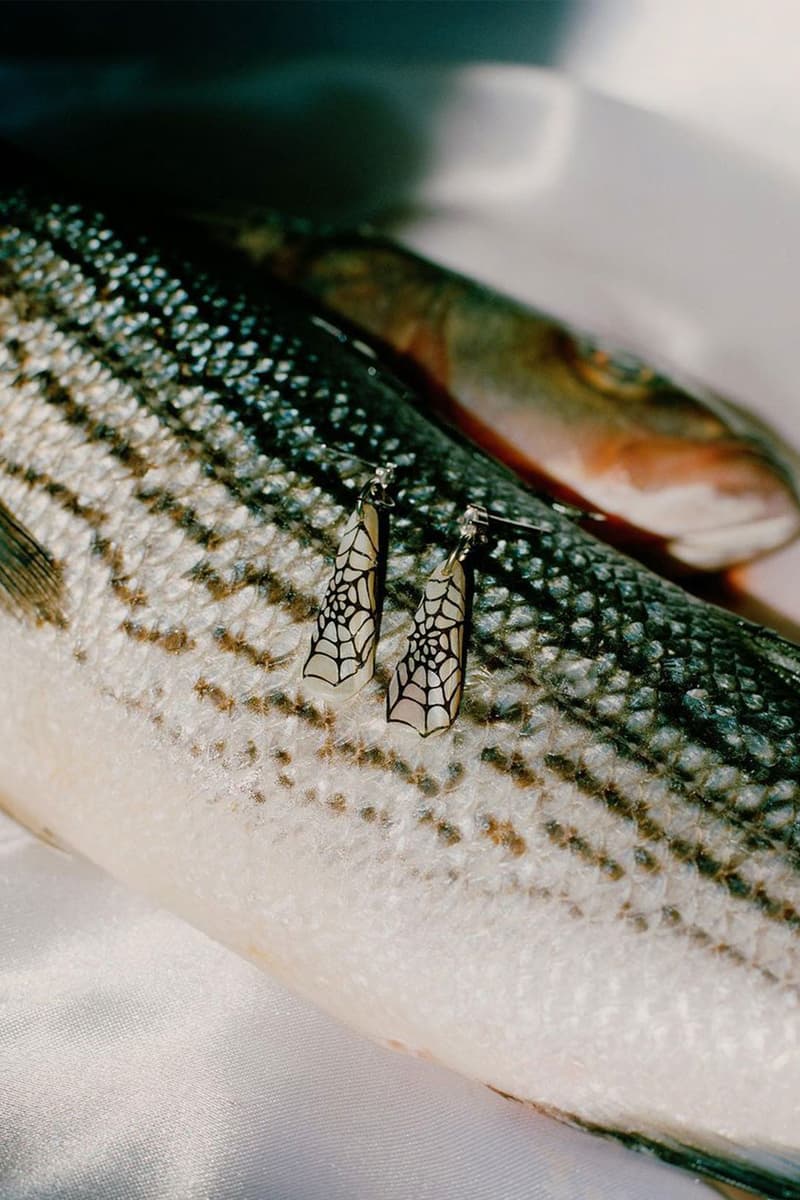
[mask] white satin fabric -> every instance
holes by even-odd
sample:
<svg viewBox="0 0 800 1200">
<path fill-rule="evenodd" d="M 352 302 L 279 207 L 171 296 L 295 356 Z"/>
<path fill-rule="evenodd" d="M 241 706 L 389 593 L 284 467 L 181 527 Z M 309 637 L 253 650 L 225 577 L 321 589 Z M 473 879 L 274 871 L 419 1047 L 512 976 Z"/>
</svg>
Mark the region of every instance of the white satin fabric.
<svg viewBox="0 0 800 1200">
<path fill-rule="evenodd" d="M 362 1041 L 181 922 L 128 893 L 90 866 L 34 841 L 10 822 L 0 822 L 0 1195 L 3 1200 L 165 1199 L 174 1200 L 423 1200 L 678 1200 L 710 1194 L 703 1184 L 642 1157 L 572 1131 L 425 1062 L 405 1059 Z M 559 77 L 531 70 L 475 68 L 414 74 L 329 66 L 295 68 L 161 92 L 157 80 L 125 97 L 101 74 L 89 77 L 73 115 L 106 104 L 111 122 L 129 104 L 157 135 L 162 108 L 182 115 L 188 129 L 207 106 L 304 131 L 303 154 L 313 151 L 315 119 L 321 138 L 330 137 L 329 102 L 359 96 L 366 112 L 387 114 L 387 143 L 397 128 L 424 136 L 424 168 L 404 192 L 370 198 L 407 206 L 395 228 L 417 247 L 584 325 L 652 348 L 794 430 L 797 251 L 800 241 L 800 210 L 794 190 L 677 125 L 581 92 Z M 341 154 L 352 153 L 359 132 L 343 122 Z M 130 152 L 122 138 L 105 148 L 120 166 Z M 262 176 L 248 200 L 274 204 Z"/>
<path fill-rule="evenodd" d="M 151 1200 L 385 1200 L 697 1200 L 707 1191 L 689 1177 L 607 1142 L 573 1131 L 426 1062 L 412 1060 L 370 1044 L 337 1024 L 207 938 L 109 880 L 97 869 L 37 841 L 5 817 L 0 817 L 0 1189 L 3 1200 Z"/>
</svg>

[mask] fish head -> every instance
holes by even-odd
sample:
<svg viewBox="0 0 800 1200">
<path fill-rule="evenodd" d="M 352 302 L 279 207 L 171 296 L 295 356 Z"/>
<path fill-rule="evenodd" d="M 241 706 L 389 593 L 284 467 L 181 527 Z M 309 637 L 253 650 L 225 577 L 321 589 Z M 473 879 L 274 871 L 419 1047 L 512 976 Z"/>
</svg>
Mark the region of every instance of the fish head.
<svg viewBox="0 0 800 1200">
<path fill-rule="evenodd" d="M 375 338 L 381 351 L 397 354 L 412 383 L 446 419 L 536 487 L 605 516 L 608 538 L 674 573 L 716 572 L 765 554 L 791 541 L 800 531 L 800 511 L 793 454 L 773 432 L 731 404 L 694 384 L 681 382 L 630 353 L 611 348 L 489 290 L 425 262 L 390 243 L 351 238 L 310 241 L 301 237 L 272 248 L 271 269 L 288 281 L 299 284 L 359 332 Z"/>
<path fill-rule="evenodd" d="M 539 338 L 538 369 L 550 383 L 547 400 L 548 443 L 541 466 L 556 485 L 571 490 L 581 503 L 606 515 L 620 542 L 644 540 L 674 568 L 690 571 L 718 571 L 767 553 L 796 538 L 800 528 L 795 455 L 775 434 L 729 402 L 692 383 L 677 382 L 630 354 L 610 350 L 586 338 L 559 331 Z"/>
</svg>

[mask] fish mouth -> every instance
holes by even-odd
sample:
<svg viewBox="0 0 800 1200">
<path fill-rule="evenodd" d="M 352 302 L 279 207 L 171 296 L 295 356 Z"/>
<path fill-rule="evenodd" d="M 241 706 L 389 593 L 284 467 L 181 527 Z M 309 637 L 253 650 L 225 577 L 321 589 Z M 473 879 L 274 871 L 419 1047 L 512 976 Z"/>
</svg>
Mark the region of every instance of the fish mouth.
<svg viewBox="0 0 800 1200">
<path fill-rule="evenodd" d="M 727 439 L 709 444 L 641 437 L 606 438 L 578 453 L 564 432 L 553 435 L 548 453 L 540 455 L 536 437 L 514 438 L 509 430 L 498 429 L 441 392 L 432 402 L 442 419 L 495 459 L 510 467 L 525 483 L 541 493 L 606 519 L 592 525 L 592 533 L 671 575 L 717 573 L 768 554 L 793 541 L 800 533 L 800 508 L 789 471 L 758 445 Z"/>
<path fill-rule="evenodd" d="M 712 528 L 705 532 L 674 539 L 666 543 L 666 550 L 670 558 L 683 563 L 690 570 L 701 572 L 715 572 L 756 559 L 793 541 L 800 531 L 800 519 L 797 512 L 789 512 L 755 519 L 747 524 Z"/>
<path fill-rule="evenodd" d="M 758 446 L 725 440 L 714 443 L 665 447 L 634 444 L 620 451 L 609 473 L 599 481 L 607 507 L 622 520 L 625 513 L 633 513 L 632 526 L 642 528 L 662 543 L 666 558 L 690 572 L 716 572 L 752 560 L 786 545 L 800 534 L 800 507 L 790 479 L 780 465 Z M 598 499 L 593 479 L 588 481 L 585 489 L 591 501 Z M 647 458 L 658 458 L 658 466 L 647 468 Z"/>
</svg>

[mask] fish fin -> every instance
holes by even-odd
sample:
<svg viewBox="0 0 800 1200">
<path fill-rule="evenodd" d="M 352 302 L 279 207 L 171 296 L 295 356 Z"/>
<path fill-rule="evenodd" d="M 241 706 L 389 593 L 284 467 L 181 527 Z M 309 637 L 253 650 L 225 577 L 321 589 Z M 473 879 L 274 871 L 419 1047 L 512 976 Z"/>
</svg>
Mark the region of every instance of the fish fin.
<svg viewBox="0 0 800 1200">
<path fill-rule="evenodd" d="M 62 569 L 50 553 L 18 519 L 5 504 L 0 501 L 0 607 L 14 616 L 60 625 L 66 624 L 63 610 L 64 586 Z"/>
<path fill-rule="evenodd" d="M 677 1142 L 668 1137 L 658 1143 L 643 1139 L 639 1140 L 634 1135 L 629 1142 L 632 1147 L 641 1149 L 677 1166 L 711 1178 L 736 1188 L 775 1200 L 800 1200 L 800 1157 L 795 1149 L 784 1152 L 756 1149 L 747 1149 L 719 1140 L 719 1144 L 712 1147 L 700 1149 Z"/>
<path fill-rule="evenodd" d="M 621 1129 L 585 1121 L 575 1115 L 547 1106 L 533 1106 L 572 1126 L 618 1141 L 631 1148 L 656 1157 L 677 1167 L 772 1200 L 800 1200 L 800 1151 L 796 1148 L 763 1148 L 742 1146 L 721 1136 L 706 1136 L 701 1145 L 689 1145 L 672 1132 L 640 1132 Z"/>
</svg>

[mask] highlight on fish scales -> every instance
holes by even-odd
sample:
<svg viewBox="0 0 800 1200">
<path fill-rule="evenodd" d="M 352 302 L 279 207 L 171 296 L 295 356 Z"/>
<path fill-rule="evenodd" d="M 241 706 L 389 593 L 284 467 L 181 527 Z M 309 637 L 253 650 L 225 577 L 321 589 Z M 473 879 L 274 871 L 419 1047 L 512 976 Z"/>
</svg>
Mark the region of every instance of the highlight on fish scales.
<svg viewBox="0 0 800 1200">
<path fill-rule="evenodd" d="M 800 650 L 776 635 L 696 599 L 582 528 L 574 516 L 537 496 L 511 471 L 437 421 L 414 392 L 311 302 L 261 277 L 231 285 L 207 264 L 174 257 L 112 216 L 9 187 L 0 194 L 0 790 L 4 808 L 166 905 L 367 1035 L 426 1055 L 519 1100 L 769 1196 L 800 1196 L 800 744 Z M 551 380 L 585 375 L 564 358 Z"/>
<path fill-rule="evenodd" d="M 338 318 L 344 318 L 395 355 L 395 366 L 406 369 L 434 409 L 528 482 L 609 518 L 600 534 L 673 572 L 717 571 L 775 549 L 796 537 L 800 526 L 797 496 L 797 456 L 772 431 L 697 385 L 684 387 L 629 353 L 618 351 L 370 233 L 315 233 L 304 224 L 253 212 L 240 215 L 193 217 L 216 237 L 277 276 L 301 287 Z"/>
</svg>

